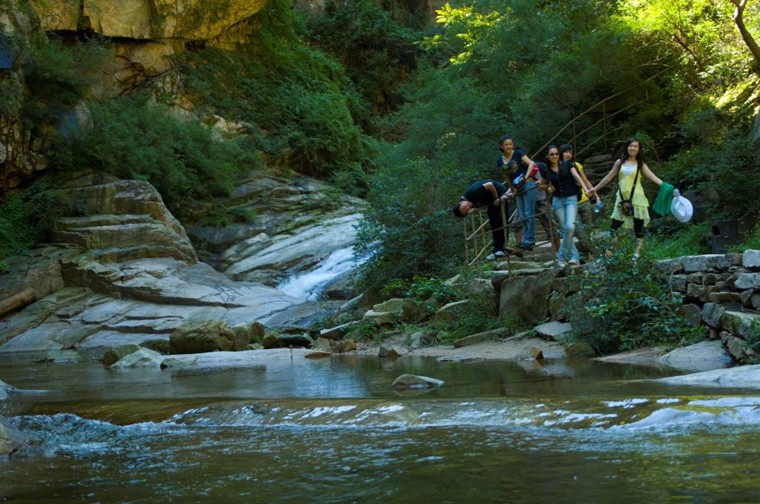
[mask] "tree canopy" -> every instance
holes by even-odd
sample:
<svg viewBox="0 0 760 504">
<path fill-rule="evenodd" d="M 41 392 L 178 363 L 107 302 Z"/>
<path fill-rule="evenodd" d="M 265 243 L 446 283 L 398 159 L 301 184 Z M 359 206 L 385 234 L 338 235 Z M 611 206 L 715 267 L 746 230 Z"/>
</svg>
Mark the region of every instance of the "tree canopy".
<svg viewBox="0 0 760 504">
<path fill-rule="evenodd" d="M 417 261 L 391 259 L 420 248 L 421 241 L 436 241 L 435 250 L 446 257 L 461 257 L 463 250 L 461 231 L 454 219 L 437 231 L 441 241 L 419 236 L 430 229 L 429 220 L 455 202 L 467 184 L 488 174 L 498 153 L 497 138 L 508 132 L 531 156 L 549 141 L 561 143 L 573 140 L 585 156 L 612 152 L 625 137 L 640 135 L 659 174 L 683 189 L 700 189 L 708 195 L 703 203 L 715 217 L 735 217 L 760 210 L 760 202 L 748 196 L 760 190 L 760 182 L 739 181 L 726 166 L 740 166 L 742 170 L 754 170 L 759 163 L 750 133 L 757 108 L 758 63 L 746 36 L 757 30 L 760 14 L 756 2 L 693 0 L 512 0 L 508 2 L 477 0 L 454 6 L 447 4 L 437 11 L 437 30 L 422 37 L 418 46 L 426 51 L 414 80 L 405 86 L 403 106 L 389 118 L 385 138 L 389 143 L 371 179 L 369 197 L 374 209 L 364 229 L 386 245 L 381 276 L 408 275 L 426 265 L 421 251 Z M 398 217 L 391 209 L 406 208 L 408 197 L 420 202 L 426 209 Z"/>
</svg>

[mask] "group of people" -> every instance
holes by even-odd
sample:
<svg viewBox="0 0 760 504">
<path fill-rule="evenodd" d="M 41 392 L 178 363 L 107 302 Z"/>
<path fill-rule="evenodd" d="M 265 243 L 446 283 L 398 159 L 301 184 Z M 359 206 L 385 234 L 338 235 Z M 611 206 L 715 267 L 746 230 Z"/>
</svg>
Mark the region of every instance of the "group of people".
<svg viewBox="0 0 760 504">
<path fill-rule="evenodd" d="M 590 235 L 597 192 L 606 186 L 617 176 L 618 188 L 611 215 L 610 234 L 614 237 L 620 228 L 633 229 L 637 242 L 633 259 L 639 258 L 645 235 L 644 229 L 650 221 L 649 204 L 641 182 L 643 176 L 650 180 L 672 199 L 673 187 L 656 176 L 644 161 L 641 143 L 636 137 L 627 140 L 623 154 L 615 162 L 608 174 L 595 186 L 590 183 L 580 163 L 575 162 L 573 147 L 568 144 L 559 146 L 551 145 L 547 148 L 545 162 L 535 162 L 528 157 L 523 149 L 515 146 L 513 138 L 507 134 L 499 139 L 500 154 L 495 165 L 502 170 L 503 180 L 492 179 L 480 180 L 469 186 L 453 209 L 455 216 L 464 217 L 474 208 L 487 208 L 493 240 L 493 252 L 486 257 L 490 261 L 514 251 L 507 248 L 507 228 L 504 216 L 509 216 L 509 200 L 515 199 L 518 221 L 514 231 L 517 248 L 530 249 L 535 246 L 535 222 L 537 215 L 554 246 L 558 267 L 580 264 L 579 246 L 590 257 L 597 252 Z M 540 210 L 547 198 L 551 198 L 551 206 L 555 226 L 549 224 L 551 216 Z M 559 227 L 559 237 L 552 231 Z M 582 226 L 575 226 L 579 218 Z M 578 236 L 578 247 L 573 239 Z"/>
</svg>

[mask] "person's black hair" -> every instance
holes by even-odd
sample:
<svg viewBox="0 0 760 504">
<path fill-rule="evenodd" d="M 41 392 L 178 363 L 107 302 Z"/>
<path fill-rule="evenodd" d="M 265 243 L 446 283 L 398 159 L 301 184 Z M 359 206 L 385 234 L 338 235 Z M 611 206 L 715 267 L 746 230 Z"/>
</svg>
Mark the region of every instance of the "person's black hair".
<svg viewBox="0 0 760 504">
<path fill-rule="evenodd" d="M 561 160 L 562 159 L 564 159 L 563 156 L 566 151 L 574 151 L 573 145 L 569 144 L 562 144 L 559 148 L 559 152 Z"/>
<path fill-rule="evenodd" d="M 461 217 L 459 218 L 465 217 L 465 214 L 461 212 L 460 205 L 461 201 L 459 202 L 457 202 L 455 206 L 452 209 L 453 212 L 456 217 Z"/>
<path fill-rule="evenodd" d="M 547 167 L 551 166 L 551 161 L 548 154 L 550 150 L 554 149 L 558 149 L 557 145 L 551 144 L 547 147 L 545 155 L 546 163 Z M 558 162 L 561 161 L 561 152 L 559 157 Z"/>
<path fill-rule="evenodd" d="M 512 136 L 508 135 L 502 135 L 504 136 L 500 137 L 498 145 L 499 149 L 501 150 L 502 145 L 504 142 L 505 141 L 509 139 L 513 139 Z"/>
<path fill-rule="evenodd" d="M 625 141 L 625 145 L 622 154 L 620 158 L 621 163 L 627 160 L 628 156 L 627 150 L 630 145 L 634 142 L 639 143 L 639 150 L 637 153 L 636 159 L 638 167 L 638 169 L 641 169 L 644 163 L 644 151 L 642 142 L 638 138 L 634 136 L 635 137 L 630 137 Z"/>
</svg>

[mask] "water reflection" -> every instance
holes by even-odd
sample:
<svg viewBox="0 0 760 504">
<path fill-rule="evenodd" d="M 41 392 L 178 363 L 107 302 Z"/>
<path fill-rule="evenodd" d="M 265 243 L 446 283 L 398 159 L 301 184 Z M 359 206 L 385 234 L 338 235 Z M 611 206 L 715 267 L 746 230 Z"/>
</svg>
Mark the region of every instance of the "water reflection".
<svg viewBox="0 0 760 504">
<path fill-rule="evenodd" d="M 409 358 L 387 361 L 359 356 L 344 357 L 268 367 L 266 371 L 240 370 L 196 375 L 161 371 L 110 372 L 97 364 L 33 365 L 0 363 L 0 378 L 17 388 L 50 390 L 21 399 L 21 413 L 10 421 L 29 436 L 30 448 L 0 467 L 0 499 L 24 502 L 221 502 L 467 502 L 759 502 L 760 450 L 760 397 L 747 392 L 688 389 L 654 384 L 645 380 L 666 375 L 669 371 L 584 361 L 548 362 L 544 365 L 489 361 L 465 363 Z M 404 372 L 441 378 L 445 385 L 419 397 L 399 397 L 389 385 Z"/>
</svg>

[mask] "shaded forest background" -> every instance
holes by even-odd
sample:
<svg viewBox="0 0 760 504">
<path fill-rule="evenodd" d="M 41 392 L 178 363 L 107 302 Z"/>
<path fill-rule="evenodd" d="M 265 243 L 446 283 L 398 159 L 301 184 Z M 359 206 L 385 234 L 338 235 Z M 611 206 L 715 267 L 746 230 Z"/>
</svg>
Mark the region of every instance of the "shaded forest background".
<svg viewBox="0 0 760 504">
<path fill-rule="evenodd" d="M 110 65 L 106 38 L 76 34 L 68 38 L 40 33 L 28 47 L 18 47 L 25 77 L 21 83 L 0 74 L 0 116 L 19 110 L 25 127 L 33 134 L 60 122 L 61 112 L 84 99 L 92 111 L 94 129 L 75 136 L 60 128 L 52 133 L 49 175 L 22 190 L 4 195 L 0 217 L 0 260 L 42 240 L 59 207 L 73 204 L 44 197 L 46 187 L 82 168 L 103 170 L 122 177 L 149 180 L 160 191 L 168 207 L 182 222 L 204 222 L 221 226 L 247 217 L 218 205 L 218 198 L 230 193 L 238 176 L 253 169 L 283 175 L 303 174 L 328 180 L 341 191 L 366 198 L 371 203 L 361 230 L 361 244 L 379 251 L 364 272 L 367 286 L 420 275 L 452 275 L 462 263 L 464 252 L 460 224 L 450 216 L 450 207 L 469 183 L 490 173 L 497 153 L 497 138 L 508 132 L 532 155 L 552 139 L 556 144 L 575 140 L 581 159 L 617 150 L 622 140 L 634 134 L 643 140 L 649 165 L 661 178 L 700 196 L 695 202 L 709 219 L 684 228 L 667 219 L 654 223 L 652 255 L 662 256 L 704 252 L 711 221 L 751 217 L 760 210 L 756 121 L 759 64 L 734 20 L 737 0 L 533 0 L 452 2 L 439 9 L 435 20 L 415 3 L 367 0 L 330 0 L 320 15 L 293 10 L 290 0 L 270 0 L 252 25 L 249 41 L 233 50 L 192 47 L 177 59 L 174 69 L 176 88 L 168 90 L 151 81 L 123 95 L 100 98 L 93 92 L 101 68 Z M 236 136 L 220 142 L 202 122 L 211 113 L 246 125 Z M 165 112 L 179 94 L 192 102 L 199 121 L 180 121 Z M 741 17 L 748 34 L 760 33 L 760 5 L 748 1 Z M 738 246 L 760 246 L 757 229 Z M 573 140 L 571 132 L 585 132 Z"/>
</svg>

